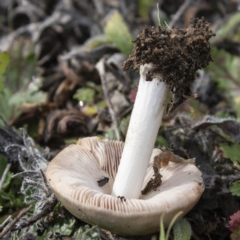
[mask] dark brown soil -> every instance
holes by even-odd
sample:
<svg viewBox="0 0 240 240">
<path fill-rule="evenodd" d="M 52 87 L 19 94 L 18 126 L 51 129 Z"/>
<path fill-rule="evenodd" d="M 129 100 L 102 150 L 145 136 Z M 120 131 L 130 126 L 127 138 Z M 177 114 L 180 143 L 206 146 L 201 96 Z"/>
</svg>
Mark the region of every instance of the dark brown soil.
<svg viewBox="0 0 240 240">
<path fill-rule="evenodd" d="M 176 108 L 184 100 L 181 98 L 187 98 L 190 94 L 190 87 L 195 78 L 196 71 L 207 66 L 212 59 L 211 56 L 211 51 L 209 41 L 210 38 L 215 35 L 210 28 L 210 24 L 203 18 L 192 21 L 191 22 L 190 26 L 185 29 L 179 29 L 175 27 L 169 29 L 161 26 L 155 27 L 145 27 L 139 34 L 135 40 L 133 40 L 134 48 L 130 56 L 123 66 L 124 70 L 132 69 L 137 70 L 141 65 L 153 63 L 153 69 L 148 72 L 147 80 L 149 81 L 153 77 L 160 74 L 162 76 L 161 80 L 167 83 L 174 96 L 168 106 L 168 112 L 170 112 Z"/>
</svg>

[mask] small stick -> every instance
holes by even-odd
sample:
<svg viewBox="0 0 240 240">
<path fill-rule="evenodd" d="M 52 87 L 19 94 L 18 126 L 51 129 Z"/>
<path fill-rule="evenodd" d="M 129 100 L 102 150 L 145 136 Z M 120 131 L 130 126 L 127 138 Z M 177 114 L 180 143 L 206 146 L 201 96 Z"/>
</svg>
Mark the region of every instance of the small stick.
<svg viewBox="0 0 240 240">
<path fill-rule="evenodd" d="M 9 216 L 4 220 L 2 224 L 0 224 L 0 230 L 1 232 L 3 228 L 11 221 L 12 221 L 12 219 L 11 215 Z"/>
<path fill-rule="evenodd" d="M 54 194 L 52 194 L 49 198 L 48 202 L 44 205 L 43 209 L 35 215 L 31 216 L 26 222 L 23 222 L 17 225 L 19 226 L 13 226 L 13 231 L 19 230 L 23 228 L 27 227 L 31 225 L 40 219 L 48 214 L 53 210 L 57 203 L 57 200 Z"/>
<path fill-rule="evenodd" d="M 47 182 L 46 177 L 43 171 L 43 170 L 40 169 L 40 173 L 44 183 L 44 188 L 45 192 L 52 192 Z"/>
<path fill-rule="evenodd" d="M 109 110 L 110 115 L 113 123 L 115 132 L 117 139 L 117 140 L 121 140 L 121 138 L 119 126 L 117 118 L 115 112 L 114 113 L 112 102 L 111 102 L 108 90 L 106 84 L 105 74 L 104 59 L 102 58 L 96 65 L 96 69 L 98 70 L 100 77 L 102 85 L 102 87 L 107 103 Z"/>
<path fill-rule="evenodd" d="M 1 190 L 5 180 L 8 172 L 11 166 L 11 164 L 7 164 L 7 165 L 4 171 L 0 181 L 0 190 Z"/>
<path fill-rule="evenodd" d="M 8 234 L 9 229 L 10 231 L 11 229 L 18 220 L 30 210 L 31 206 L 30 204 L 29 206 L 21 210 L 20 212 L 15 219 L 12 219 L 14 220 L 10 222 L 3 230 L 0 234 L 0 239 L 5 236 L 7 232 Z"/>
<path fill-rule="evenodd" d="M 161 26 L 161 23 L 159 15 L 160 15 L 159 4 L 157 2 L 157 17 L 159 26 Z"/>
<path fill-rule="evenodd" d="M 182 4 L 178 10 L 174 15 L 172 19 L 169 24 L 169 26 L 171 29 L 174 24 L 175 26 L 175 24 L 180 17 L 186 9 L 191 2 L 191 0 L 185 0 L 183 4 Z"/>
</svg>

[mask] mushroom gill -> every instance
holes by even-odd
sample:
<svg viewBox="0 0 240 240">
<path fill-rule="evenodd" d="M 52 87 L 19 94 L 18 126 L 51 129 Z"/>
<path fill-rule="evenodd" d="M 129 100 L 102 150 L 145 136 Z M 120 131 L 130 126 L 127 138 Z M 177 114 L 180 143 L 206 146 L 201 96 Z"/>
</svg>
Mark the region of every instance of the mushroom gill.
<svg viewBox="0 0 240 240">
<path fill-rule="evenodd" d="M 101 140 L 95 137 L 80 139 L 76 145 L 71 145 L 58 154 L 50 163 L 46 171 L 46 175 L 48 183 L 58 199 L 65 207 L 70 212 L 78 218 L 93 225 L 97 225 L 102 228 L 118 234 L 127 235 L 140 235 L 153 233 L 159 231 L 159 219 L 162 213 L 165 213 L 164 223 L 166 228 L 176 212 L 183 211 L 183 215 L 187 213 L 198 201 L 204 189 L 201 173 L 194 164 L 190 164 L 169 162 L 167 166 L 160 168 L 161 177 L 162 182 L 160 186 L 145 195 L 141 195 L 141 199 L 126 199 L 122 196 L 116 197 L 111 195 L 113 185 L 118 168 L 124 144 L 123 142 L 115 141 Z M 145 187 L 154 174 L 152 165 L 155 157 L 162 152 L 158 149 L 154 149 L 152 154 L 143 185 Z M 105 179 L 104 184 L 99 184 L 99 181 Z"/>
</svg>

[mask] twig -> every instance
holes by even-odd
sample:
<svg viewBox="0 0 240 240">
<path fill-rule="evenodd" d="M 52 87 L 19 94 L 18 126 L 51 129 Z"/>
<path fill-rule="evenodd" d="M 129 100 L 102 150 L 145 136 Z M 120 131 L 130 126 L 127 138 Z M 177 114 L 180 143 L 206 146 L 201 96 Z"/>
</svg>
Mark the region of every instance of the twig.
<svg viewBox="0 0 240 240">
<path fill-rule="evenodd" d="M 31 206 L 30 204 L 27 208 L 22 209 L 15 219 L 12 219 L 14 220 L 10 222 L 3 230 L 0 234 L 0 240 L 5 234 L 6 236 L 6 234 L 10 229 L 11 231 L 11 229 L 18 220 L 30 210 Z"/>
<path fill-rule="evenodd" d="M 44 183 L 44 187 L 46 188 L 44 188 L 46 192 L 52 192 L 47 182 L 46 177 L 43 171 L 43 170 L 40 169 L 40 173 Z"/>
<path fill-rule="evenodd" d="M 96 69 L 98 70 L 100 77 L 104 94 L 106 99 L 109 110 L 110 115 L 113 123 L 115 132 L 117 139 L 117 140 L 121 140 L 121 138 L 118 121 L 115 113 L 113 109 L 113 107 L 106 84 L 105 71 L 104 62 L 104 58 L 102 58 L 96 65 Z"/>
<path fill-rule="evenodd" d="M 1 190 L 3 185 L 8 172 L 11 166 L 11 164 L 7 164 L 7 165 L 4 171 L 0 181 L 0 192 Z"/>
<path fill-rule="evenodd" d="M 175 26 L 175 24 L 180 17 L 186 9 L 191 2 L 191 0 L 185 0 L 184 2 L 180 7 L 176 13 L 174 14 L 172 19 L 169 24 L 168 24 L 171 29 L 174 24 Z"/>
<path fill-rule="evenodd" d="M 100 16 L 103 16 L 104 12 L 104 10 L 103 1 L 95 0 L 93 0 L 93 2 L 95 6 L 96 11 L 97 11 Z"/>
<path fill-rule="evenodd" d="M 48 214 L 53 210 L 57 203 L 57 200 L 54 194 L 52 194 L 49 198 L 48 202 L 45 205 L 42 210 L 38 214 L 34 215 L 31 217 L 26 221 L 19 223 L 17 226 L 15 225 L 12 230 L 14 231 L 19 230 L 23 228 L 27 227 L 33 224 L 40 219 Z"/>
<path fill-rule="evenodd" d="M 161 26 L 160 15 L 159 4 L 157 2 L 157 17 L 159 26 Z"/>
<path fill-rule="evenodd" d="M 12 219 L 11 215 L 9 216 L 4 220 L 2 224 L 0 224 L 0 230 L 1 232 L 3 228 L 11 221 L 12 221 Z"/>
<path fill-rule="evenodd" d="M 0 27 L 0 29 L 6 33 L 10 33 L 11 31 L 11 29 L 1 24 Z"/>
</svg>

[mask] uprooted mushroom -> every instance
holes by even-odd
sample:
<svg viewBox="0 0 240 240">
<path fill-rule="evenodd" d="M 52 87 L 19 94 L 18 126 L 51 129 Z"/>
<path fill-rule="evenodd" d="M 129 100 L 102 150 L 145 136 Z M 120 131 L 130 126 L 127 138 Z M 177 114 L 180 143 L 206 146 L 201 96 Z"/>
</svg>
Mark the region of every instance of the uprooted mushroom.
<svg viewBox="0 0 240 240">
<path fill-rule="evenodd" d="M 201 173 L 193 163 L 193 159 L 185 161 L 171 153 L 163 153 L 158 149 L 153 149 L 161 122 L 167 99 L 168 92 L 172 91 L 173 97 L 167 108 L 168 113 L 191 95 L 190 88 L 196 71 L 202 67 L 206 67 L 211 60 L 209 39 L 213 34 L 208 23 L 202 18 L 192 22 L 187 29 L 166 29 L 160 26 L 145 28 L 134 41 L 134 50 L 124 65 L 125 69 L 131 68 L 136 69 L 140 67 L 140 79 L 137 96 L 131 118 L 125 143 L 115 141 L 100 140 L 96 137 L 79 140 L 78 144 L 67 147 L 52 160 L 47 169 L 46 174 L 48 183 L 60 202 L 74 215 L 84 221 L 119 234 L 128 235 L 139 235 L 157 232 L 159 228 L 159 219 L 161 214 L 165 213 L 164 223 L 166 227 L 177 212 L 182 211 L 184 216 L 198 201 L 204 189 Z M 109 179 L 99 186 L 99 181 Z"/>
<path fill-rule="evenodd" d="M 160 169 L 161 179 L 161 185 L 155 188 L 148 188 L 148 191 L 138 199 L 130 199 L 123 196 L 116 197 L 111 194 L 114 181 L 117 173 L 120 160 L 124 146 L 124 142 L 115 141 L 101 140 L 96 137 L 80 139 L 76 145 L 71 145 L 58 154 L 50 163 L 47 169 L 46 175 L 50 186 L 60 202 L 75 216 L 86 222 L 108 230 L 112 232 L 124 235 L 140 235 L 152 233 L 159 231 L 159 219 L 162 213 L 165 213 L 164 223 L 167 227 L 171 220 L 179 211 L 186 213 L 196 204 L 204 189 L 201 173 L 194 164 L 189 161 L 181 163 L 170 162 Z M 147 170 L 143 185 L 143 190 L 153 178 L 154 172 L 153 166 L 155 157 L 161 156 L 161 150 L 154 148 Z M 99 187 L 99 180 L 109 178 L 107 183 Z M 136 166 L 134 171 L 138 172 L 138 167 Z M 135 181 L 139 181 L 136 177 Z"/>
</svg>

